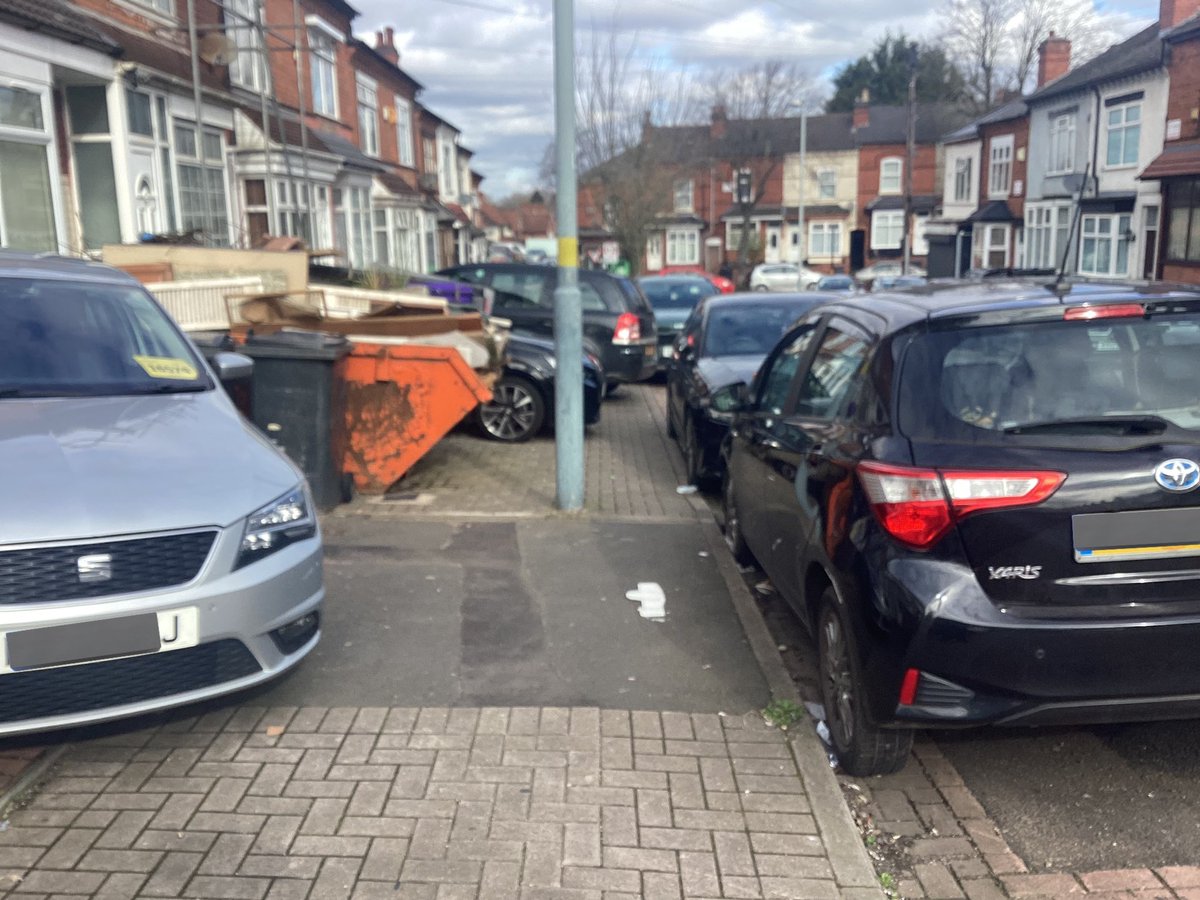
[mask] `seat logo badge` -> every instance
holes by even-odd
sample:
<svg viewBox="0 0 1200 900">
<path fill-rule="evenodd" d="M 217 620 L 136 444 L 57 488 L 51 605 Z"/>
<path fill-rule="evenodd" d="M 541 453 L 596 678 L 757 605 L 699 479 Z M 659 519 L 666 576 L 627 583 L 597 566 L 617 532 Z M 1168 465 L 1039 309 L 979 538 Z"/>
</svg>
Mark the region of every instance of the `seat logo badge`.
<svg viewBox="0 0 1200 900">
<path fill-rule="evenodd" d="M 106 553 L 81 556 L 77 560 L 77 570 L 79 581 L 86 584 L 110 581 L 112 577 L 112 555 Z"/>
<path fill-rule="evenodd" d="M 1200 483 L 1200 465 L 1192 460 L 1180 458 L 1173 458 L 1160 463 L 1154 470 L 1154 477 L 1159 486 L 1166 490 L 1174 492 L 1186 492 L 1195 489 Z"/>
<path fill-rule="evenodd" d="M 1025 566 L 1016 566 L 988 567 L 988 571 L 990 580 L 1005 580 L 1017 578 L 1027 580 L 1039 579 L 1042 566 L 1023 565 Z"/>
</svg>

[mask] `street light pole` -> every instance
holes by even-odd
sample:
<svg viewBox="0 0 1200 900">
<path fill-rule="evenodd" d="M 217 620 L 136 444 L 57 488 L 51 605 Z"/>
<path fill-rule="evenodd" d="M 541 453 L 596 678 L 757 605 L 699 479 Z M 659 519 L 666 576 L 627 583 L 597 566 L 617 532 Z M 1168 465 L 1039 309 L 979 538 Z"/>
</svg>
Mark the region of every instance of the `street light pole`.
<svg viewBox="0 0 1200 900">
<path fill-rule="evenodd" d="M 573 0 L 554 0 L 555 146 L 557 170 L 556 210 L 558 238 L 558 275 L 554 298 L 554 326 L 556 362 L 555 397 L 556 498 L 558 508 L 568 512 L 582 509 L 584 496 L 584 476 L 581 294 L 578 285 L 577 181 L 575 163 L 576 134 L 574 68 L 574 17 Z"/>
</svg>

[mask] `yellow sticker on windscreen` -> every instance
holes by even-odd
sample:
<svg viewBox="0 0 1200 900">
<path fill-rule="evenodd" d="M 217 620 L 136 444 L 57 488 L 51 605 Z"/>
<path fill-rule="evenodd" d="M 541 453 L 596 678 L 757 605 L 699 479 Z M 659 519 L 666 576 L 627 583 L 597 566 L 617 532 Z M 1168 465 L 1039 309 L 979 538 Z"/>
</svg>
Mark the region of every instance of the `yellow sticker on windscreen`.
<svg viewBox="0 0 1200 900">
<path fill-rule="evenodd" d="M 195 367 L 183 359 L 141 355 L 136 355 L 132 358 L 147 374 L 153 378 L 176 380 L 193 380 L 197 378 L 198 373 Z"/>
</svg>

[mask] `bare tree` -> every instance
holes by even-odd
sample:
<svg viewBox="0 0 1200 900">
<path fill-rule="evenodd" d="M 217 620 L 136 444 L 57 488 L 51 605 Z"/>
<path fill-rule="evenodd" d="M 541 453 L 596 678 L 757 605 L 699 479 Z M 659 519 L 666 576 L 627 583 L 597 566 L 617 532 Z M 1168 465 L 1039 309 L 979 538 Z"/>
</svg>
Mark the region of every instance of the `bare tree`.
<svg viewBox="0 0 1200 900">
<path fill-rule="evenodd" d="M 970 100 L 978 113 L 988 109 L 996 99 L 1001 85 L 1001 68 L 1009 53 L 1011 45 L 1010 23 L 1015 16 L 1019 0 L 946 0 L 944 12 L 946 22 L 941 38 L 949 56 L 957 65 L 964 76 Z"/>
<path fill-rule="evenodd" d="M 977 113 L 990 108 L 1005 91 L 1021 92 L 1032 87 L 1039 46 L 1052 33 L 1072 41 L 1072 61 L 1076 64 L 1093 56 L 1118 36 L 1106 27 L 1094 8 L 1092 0 L 945 0 L 942 12 L 946 24 L 940 36 L 947 54 L 966 80 L 970 99 Z"/>
<path fill-rule="evenodd" d="M 648 235 L 670 199 L 670 189 L 678 167 L 675 142 L 655 136 L 657 128 L 697 120 L 700 109 L 693 79 L 685 69 L 670 69 L 662 59 L 639 62 L 634 41 L 621 44 L 614 29 L 606 35 L 593 28 L 590 46 L 577 56 L 577 155 L 582 187 L 593 190 L 602 207 L 605 223 L 635 270 L 640 270 Z"/>
<path fill-rule="evenodd" d="M 799 109 L 815 112 L 824 101 L 824 91 L 811 73 L 795 64 L 779 60 L 768 60 L 733 71 L 715 70 L 705 81 L 705 94 L 711 105 L 723 107 L 731 119 L 758 119 L 777 118 L 793 114 Z"/>
<path fill-rule="evenodd" d="M 1052 34 L 1072 40 L 1072 59 L 1077 62 L 1091 58 L 1116 36 L 1109 33 L 1095 13 L 1092 0 L 1020 0 L 1017 13 L 1011 27 L 1012 51 L 1013 58 L 1010 84 L 1014 89 L 1025 90 L 1033 87 L 1039 46 Z"/>
</svg>

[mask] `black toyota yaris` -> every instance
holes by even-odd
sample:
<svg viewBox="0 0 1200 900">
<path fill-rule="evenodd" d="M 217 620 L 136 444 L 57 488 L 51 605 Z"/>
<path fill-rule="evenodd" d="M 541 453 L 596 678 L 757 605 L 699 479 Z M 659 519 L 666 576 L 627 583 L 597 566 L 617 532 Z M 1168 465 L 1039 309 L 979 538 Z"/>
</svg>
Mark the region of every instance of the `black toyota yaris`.
<svg viewBox="0 0 1200 900">
<path fill-rule="evenodd" d="M 1200 716 L 1200 291 L 1093 284 L 1049 285 L 1010 282 L 927 286 L 902 293 L 852 296 L 822 305 L 793 327 L 768 356 L 752 384 L 719 390 L 713 404 L 736 412 L 724 452 L 726 541 L 743 562 L 751 553 L 817 637 L 822 698 L 835 752 L 850 774 L 886 773 L 903 767 L 915 728 L 1002 724 L 1041 725 Z"/>
</svg>

